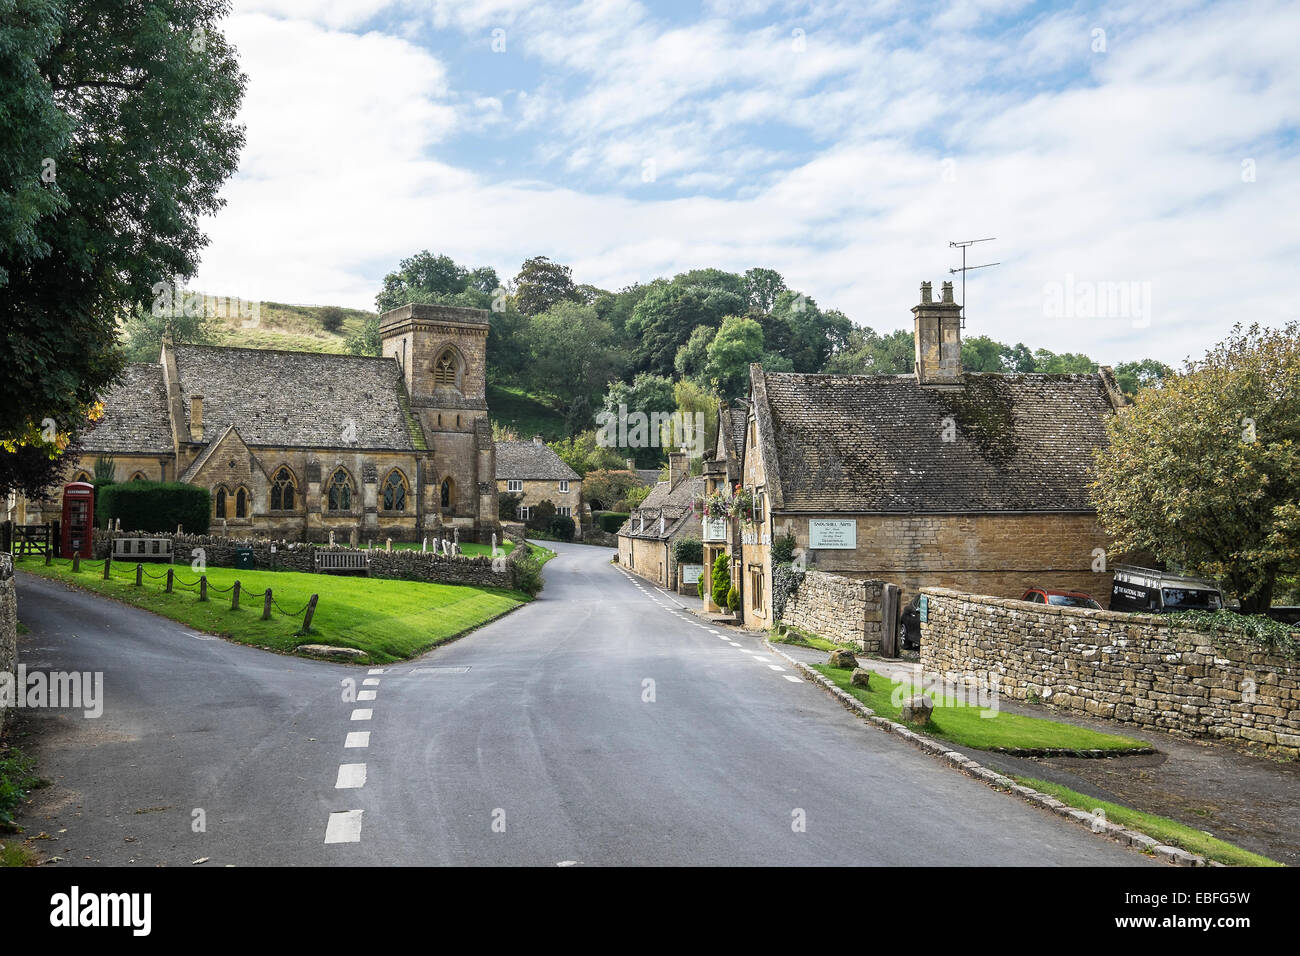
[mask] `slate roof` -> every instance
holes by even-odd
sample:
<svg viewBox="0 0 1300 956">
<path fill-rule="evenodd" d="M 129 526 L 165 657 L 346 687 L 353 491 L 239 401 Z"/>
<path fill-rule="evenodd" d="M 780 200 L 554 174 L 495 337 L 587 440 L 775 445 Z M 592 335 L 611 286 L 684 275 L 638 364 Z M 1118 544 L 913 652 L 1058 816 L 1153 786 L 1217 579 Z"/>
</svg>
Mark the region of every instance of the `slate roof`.
<svg viewBox="0 0 1300 956">
<path fill-rule="evenodd" d="M 496 443 L 496 480 L 559 480 L 580 481 L 580 476 L 549 446 L 529 441 L 502 441 Z"/>
<path fill-rule="evenodd" d="M 769 477 L 779 476 L 779 498 L 772 505 L 783 510 L 876 513 L 918 512 L 965 513 L 1020 511 L 1093 511 L 1086 491 L 1093 450 L 1106 445 L 1105 422 L 1115 411 L 1103 375 L 966 374 L 957 389 L 920 387 L 913 376 L 861 376 L 754 372 L 754 394 L 760 404 L 760 445 Z M 955 441 L 943 441 L 946 424 L 952 424 Z"/>
<path fill-rule="evenodd" d="M 177 345 L 174 351 L 187 433 L 192 395 L 204 396 L 204 436 L 218 437 L 229 425 L 235 425 L 245 443 L 252 446 L 345 447 L 407 451 L 417 450 L 413 426 L 403 403 L 404 388 L 397 363 L 390 358 L 190 345 Z"/>
<path fill-rule="evenodd" d="M 635 473 L 640 480 L 644 485 L 652 487 L 659 482 L 662 469 L 655 468 L 653 469 L 634 469 Z"/>
<path fill-rule="evenodd" d="M 84 434 L 83 453 L 170 453 L 174 451 L 168 413 L 162 365 L 155 363 L 132 363 L 125 367 L 122 379 L 103 394 L 104 416 Z"/>
<path fill-rule="evenodd" d="M 670 488 L 667 481 L 658 482 L 640 506 L 633 511 L 618 533 L 623 536 L 644 539 L 670 539 L 681 525 L 692 520 L 698 520 L 692 510 L 692 503 L 696 497 L 704 495 L 707 481 L 701 476 L 681 478 L 675 487 Z M 662 536 L 658 530 L 660 516 L 664 518 L 665 529 Z M 645 531 L 637 531 L 641 524 L 642 515 L 645 519 Z"/>
</svg>

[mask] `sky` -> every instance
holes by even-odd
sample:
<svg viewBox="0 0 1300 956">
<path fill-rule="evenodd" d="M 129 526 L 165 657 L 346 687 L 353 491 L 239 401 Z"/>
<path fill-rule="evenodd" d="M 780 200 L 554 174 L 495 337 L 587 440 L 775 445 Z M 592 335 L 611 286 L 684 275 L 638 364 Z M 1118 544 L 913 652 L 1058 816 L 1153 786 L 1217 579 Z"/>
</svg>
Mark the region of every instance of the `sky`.
<svg viewBox="0 0 1300 956">
<path fill-rule="evenodd" d="M 572 267 L 575 281 L 613 290 L 693 268 L 772 268 L 818 304 L 881 331 L 910 327 L 921 281 L 960 280 L 958 241 L 996 237 L 970 248 L 967 280 L 967 334 L 1090 356 L 1108 365 L 1150 356 L 1176 366 L 1222 339 L 1236 322 L 1278 325 L 1300 317 L 1289 282 L 1300 259 L 1300 57 L 1300 3 L 1248 2 L 1035 3 L 1019 0 L 775 3 L 753 0 L 657 3 L 529 0 L 236 0 L 225 26 L 249 81 L 241 116 L 248 133 L 239 171 L 222 190 L 228 204 L 204 225 L 210 240 L 193 288 L 246 299 L 372 308 L 384 274 L 423 248 L 512 278 L 525 258 L 542 254 Z"/>
</svg>

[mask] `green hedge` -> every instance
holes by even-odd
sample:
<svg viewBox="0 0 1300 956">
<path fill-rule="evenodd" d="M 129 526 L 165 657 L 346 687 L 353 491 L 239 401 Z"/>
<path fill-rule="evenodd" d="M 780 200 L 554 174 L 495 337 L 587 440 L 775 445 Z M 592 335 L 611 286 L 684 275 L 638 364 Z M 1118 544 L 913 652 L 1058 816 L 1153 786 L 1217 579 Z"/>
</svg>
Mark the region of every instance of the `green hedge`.
<svg viewBox="0 0 1300 956">
<path fill-rule="evenodd" d="M 674 542 L 674 556 L 679 564 L 703 564 L 703 550 L 701 540 L 695 538 L 685 537 Z"/>
<path fill-rule="evenodd" d="M 166 482 L 133 481 L 111 485 L 100 490 L 95 505 L 97 522 L 106 527 L 119 518 L 123 531 L 174 532 L 179 524 L 188 534 L 203 534 L 208 533 L 212 508 L 210 492 L 206 489 L 182 483 Z"/>
<path fill-rule="evenodd" d="M 548 530 L 558 540 L 571 543 L 576 531 L 576 524 L 572 517 L 557 514 L 551 521 Z"/>
<path fill-rule="evenodd" d="M 630 513 L 616 512 L 605 512 L 598 515 L 597 521 L 602 529 L 608 533 L 617 533 L 622 526 L 630 516 Z"/>
</svg>

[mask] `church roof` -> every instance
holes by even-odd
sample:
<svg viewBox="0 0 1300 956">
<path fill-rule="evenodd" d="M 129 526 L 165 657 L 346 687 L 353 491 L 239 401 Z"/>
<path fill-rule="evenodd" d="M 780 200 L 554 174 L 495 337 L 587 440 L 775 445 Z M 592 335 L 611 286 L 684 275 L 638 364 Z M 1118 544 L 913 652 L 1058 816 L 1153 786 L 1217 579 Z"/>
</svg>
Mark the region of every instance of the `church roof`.
<svg viewBox="0 0 1300 956">
<path fill-rule="evenodd" d="M 496 480 L 560 480 L 581 481 L 580 476 L 549 446 L 531 441 L 500 441 L 495 443 L 496 455 Z"/>
<path fill-rule="evenodd" d="M 174 352 L 187 434 L 192 396 L 203 395 L 204 435 L 217 437 L 233 424 L 249 446 L 341 447 L 406 451 L 416 450 L 415 427 L 404 403 L 404 387 L 397 363 L 392 358 L 192 345 L 177 345 Z"/>
<path fill-rule="evenodd" d="M 84 454 L 107 453 L 172 453 L 174 449 L 168 414 L 162 366 L 156 363 L 132 363 L 125 367 L 122 378 L 102 395 L 104 415 L 92 428 L 86 431 L 82 445 Z"/>
<path fill-rule="evenodd" d="M 758 403 L 760 438 L 755 453 L 762 454 L 775 507 L 782 510 L 872 513 L 974 513 L 1020 511 L 1093 511 L 1087 491 L 1094 451 L 1106 445 L 1105 423 L 1115 411 L 1104 375 L 965 374 L 959 386 L 947 389 L 920 386 L 912 375 L 880 376 L 768 373 L 753 367 L 754 400 Z"/>
</svg>

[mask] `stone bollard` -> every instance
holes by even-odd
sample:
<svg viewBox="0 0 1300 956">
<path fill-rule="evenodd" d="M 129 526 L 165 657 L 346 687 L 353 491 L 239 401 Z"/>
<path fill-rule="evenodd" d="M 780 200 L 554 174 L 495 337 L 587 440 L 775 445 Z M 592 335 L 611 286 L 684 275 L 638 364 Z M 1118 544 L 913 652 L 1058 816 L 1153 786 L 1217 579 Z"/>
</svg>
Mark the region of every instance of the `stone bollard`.
<svg viewBox="0 0 1300 956">
<path fill-rule="evenodd" d="M 865 689 L 869 689 L 871 672 L 868 670 L 857 666 L 852 672 L 850 679 L 851 686 L 859 687 Z"/>
<path fill-rule="evenodd" d="M 920 694 L 911 697 L 904 701 L 900 714 L 900 721 L 904 723 L 910 723 L 922 726 L 929 725 L 934 705 L 933 700 L 926 695 Z"/>
</svg>

